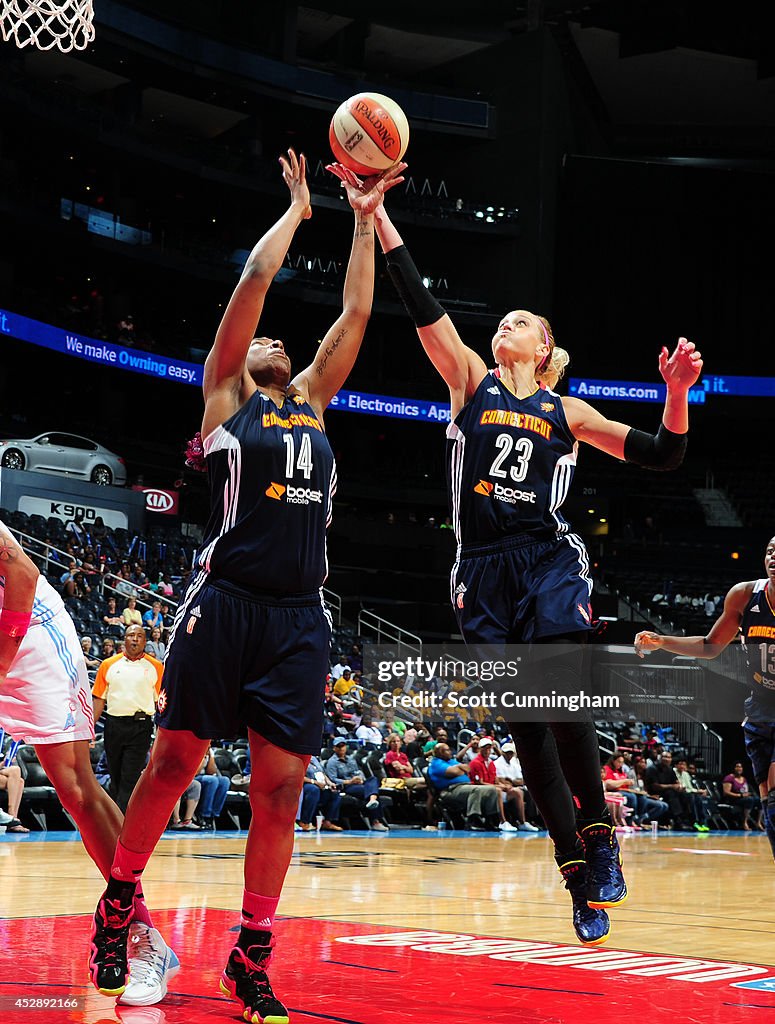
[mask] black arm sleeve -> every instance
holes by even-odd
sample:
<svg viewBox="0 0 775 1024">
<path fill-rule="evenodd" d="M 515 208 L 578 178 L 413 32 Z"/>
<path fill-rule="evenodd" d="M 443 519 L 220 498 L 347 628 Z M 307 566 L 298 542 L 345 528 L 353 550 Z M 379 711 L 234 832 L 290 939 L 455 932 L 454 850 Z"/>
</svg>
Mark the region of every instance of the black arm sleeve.
<svg viewBox="0 0 775 1024">
<path fill-rule="evenodd" d="M 391 278 L 407 311 L 418 328 L 431 325 L 445 315 L 445 311 L 436 299 L 425 286 L 415 265 L 405 246 L 401 245 L 386 253 L 387 268 Z"/>
<path fill-rule="evenodd" d="M 687 446 L 687 434 L 672 433 L 661 423 L 658 432 L 654 435 L 632 428 L 625 438 L 624 455 L 626 461 L 657 471 L 666 471 L 676 469 L 683 461 Z"/>
</svg>

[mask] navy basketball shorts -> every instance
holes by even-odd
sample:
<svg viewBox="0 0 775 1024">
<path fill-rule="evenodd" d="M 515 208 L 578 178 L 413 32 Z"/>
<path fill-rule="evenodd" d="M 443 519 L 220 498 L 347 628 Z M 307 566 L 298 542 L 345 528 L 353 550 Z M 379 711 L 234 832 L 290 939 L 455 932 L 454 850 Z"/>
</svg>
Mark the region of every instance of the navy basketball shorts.
<svg viewBox="0 0 775 1024">
<path fill-rule="evenodd" d="M 464 547 L 451 573 L 451 596 L 460 631 L 468 644 L 530 643 L 569 633 L 576 633 L 591 629 L 592 612 L 590 603 L 591 585 L 588 556 L 582 540 L 575 533 L 542 541 L 525 535 L 508 538 L 490 545 Z"/>
<path fill-rule="evenodd" d="M 158 722 L 165 729 L 190 731 L 202 739 L 228 739 L 243 735 L 248 727 L 279 748 L 301 755 L 319 754 L 322 737 L 324 690 L 330 666 L 331 621 L 318 592 L 296 595 L 260 594 L 223 580 L 209 580 L 201 584 L 194 580 L 180 609 L 164 663 Z"/>
<path fill-rule="evenodd" d="M 770 766 L 775 760 L 775 722 L 771 723 L 755 722 L 746 720 L 743 727 L 746 752 L 752 764 L 756 783 L 760 785 L 767 782 Z"/>
</svg>

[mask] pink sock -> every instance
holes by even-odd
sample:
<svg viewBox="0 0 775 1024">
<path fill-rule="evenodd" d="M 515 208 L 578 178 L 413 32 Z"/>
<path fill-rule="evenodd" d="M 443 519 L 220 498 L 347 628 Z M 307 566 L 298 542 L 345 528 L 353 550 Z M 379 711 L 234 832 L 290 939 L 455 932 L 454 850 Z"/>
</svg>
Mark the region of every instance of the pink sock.
<svg viewBox="0 0 775 1024">
<path fill-rule="evenodd" d="M 266 897 L 245 890 L 243 894 L 243 900 L 241 918 L 241 927 L 253 930 L 271 930 L 273 926 L 277 908 L 280 897 Z"/>
<path fill-rule="evenodd" d="M 137 883 L 153 852 L 139 853 L 127 850 L 119 839 L 117 843 L 110 874 L 114 878 L 121 881 Z"/>
<path fill-rule="evenodd" d="M 133 905 L 134 909 L 134 914 L 133 919 L 150 927 L 154 926 L 147 906 L 141 886 L 138 884 L 135 894 Z"/>
</svg>

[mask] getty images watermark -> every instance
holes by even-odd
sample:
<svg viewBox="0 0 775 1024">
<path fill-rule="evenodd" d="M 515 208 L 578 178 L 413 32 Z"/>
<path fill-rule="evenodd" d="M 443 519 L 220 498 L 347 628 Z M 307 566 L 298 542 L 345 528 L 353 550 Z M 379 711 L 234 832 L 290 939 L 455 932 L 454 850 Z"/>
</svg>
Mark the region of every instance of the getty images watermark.
<svg viewBox="0 0 775 1024">
<path fill-rule="evenodd" d="M 365 645 L 363 673 L 369 703 L 417 718 L 459 720 L 477 718 L 510 721 L 561 721 L 592 717 L 597 720 L 739 722 L 750 685 L 743 652 L 731 649 L 724 657 L 712 662 L 676 657 L 663 653 L 641 661 L 630 645 L 563 644 L 483 645 L 424 645 L 421 652 L 382 645 Z"/>
<path fill-rule="evenodd" d="M 583 690 L 559 692 L 554 688 L 542 693 L 527 692 L 513 687 L 527 675 L 527 668 L 520 657 L 509 659 L 461 659 L 442 657 L 434 659 L 411 655 L 403 659 L 384 659 L 377 662 L 376 680 L 380 687 L 394 683 L 393 690 L 379 689 L 377 704 L 384 709 L 426 711 L 483 710 L 498 713 L 538 710 L 549 712 L 561 710 L 575 713 L 581 710 L 620 710 L 620 698 L 616 695 L 596 695 Z M 490 689 L 482 689 L 489 684 L 493 684 Z"/>
</svg>

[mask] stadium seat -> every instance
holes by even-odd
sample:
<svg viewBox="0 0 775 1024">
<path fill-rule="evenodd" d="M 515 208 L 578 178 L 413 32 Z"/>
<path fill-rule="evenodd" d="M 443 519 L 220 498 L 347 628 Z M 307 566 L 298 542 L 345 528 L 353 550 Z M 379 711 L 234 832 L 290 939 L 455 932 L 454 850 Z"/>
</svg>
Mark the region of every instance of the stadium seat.
<svg viewBox="0 0 775 1024">
<path fill-rule="evenodd" d="M 33 746 L 26 744 L 19 747 L 16 758 L 25 786 L 21 808 L 28 811 L 43 831 L 47 831 L 47 811 L 54 809 L 62 811 L 74 825 L 72 818 L 63 809 L 55 790 L 40 764 Z"/>
</svg>

